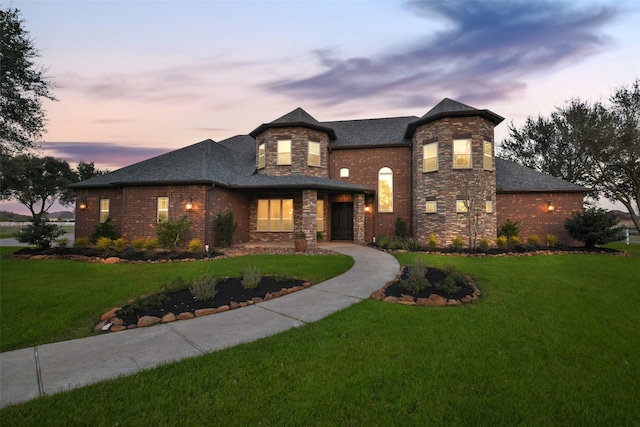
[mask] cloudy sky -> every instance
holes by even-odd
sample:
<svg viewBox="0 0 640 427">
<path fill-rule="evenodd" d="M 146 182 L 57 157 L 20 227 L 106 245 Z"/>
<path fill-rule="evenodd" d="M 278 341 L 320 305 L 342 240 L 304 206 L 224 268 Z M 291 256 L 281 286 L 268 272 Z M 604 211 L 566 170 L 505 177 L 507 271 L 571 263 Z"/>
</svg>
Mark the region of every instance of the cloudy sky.
<svg viewBox="0 0 640 427">
<path fill-rule="evenodd" d="M 75 163 L 82 159 L 112 170 L 208 138 L 219 140 L 248 132 L 300 106 L 320 121 L 412 115 L 422 116 L 445 96 L 481 109 L 489 109 L 507 119 L 495 129 L 498 142 L 507 136 L 507 122 L 522 123 L 527 116 L 546 115 L 572 97 L 595 101 L 607 98 L 617 86 L 629 84 L 640 75 L 640 4 L 633 1 L 401 1 L 397 0 L 371 1 L 142 1 L 64 1 L 0 0 L 0 5 L 18 8 L 41 55 L 39 60 L 57 86 L 54 92 L 59 101 L 44 103 L 49 121 L 44 139 L 45 152 Z"/>
</svg>

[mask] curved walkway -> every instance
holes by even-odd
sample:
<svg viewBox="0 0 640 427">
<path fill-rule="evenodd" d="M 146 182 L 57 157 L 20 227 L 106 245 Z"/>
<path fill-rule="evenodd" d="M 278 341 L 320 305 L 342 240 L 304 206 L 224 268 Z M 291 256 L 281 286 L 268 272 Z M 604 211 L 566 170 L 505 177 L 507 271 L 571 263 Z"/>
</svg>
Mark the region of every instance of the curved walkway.
<svg viewBox="0 0 640 427">
<path fill-rule="evenodd" d="M 399 270 L 399 264 L 394 257 L 384 252 L 358 245 L 332 242 L 321 246 L 354 258 L 354 266 L 343 274 L 304 290 L 275 299 L 240 309 L 184 321 L 55 343 L 0 353 L 0 407 L 96 382 L 181 359 L 198 355 L 266 337 L 317 320 L 366 298 L 375 290 L 394 278 Z"/>
</svg>

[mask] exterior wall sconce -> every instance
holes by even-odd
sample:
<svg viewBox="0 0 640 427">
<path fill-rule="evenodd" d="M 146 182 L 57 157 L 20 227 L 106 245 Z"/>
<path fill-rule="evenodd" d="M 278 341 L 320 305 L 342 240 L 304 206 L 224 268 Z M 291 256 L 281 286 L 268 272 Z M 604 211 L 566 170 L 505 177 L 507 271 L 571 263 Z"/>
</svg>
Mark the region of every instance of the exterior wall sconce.
<svg viewBox="0 0 640 427">
<path fill-rule="evenodd" d="M 367 204 L 364 208 L 364 212 L 369 213 L 371 212 L 371 207 L 368 205 Z"/>
<path fill-rule="evenodd" d="M 86 200 L 82 199 L 83 200 L 80 200 L 78 204 L 78 208 L 81 210 L 86 210 L 87 208 L 87 204 Z"/>
<path fill-rule="evenodd" d="M 548 213 L 549 213 L 553 212 L 555 208 L 554 207 L 553 202 L 550 200 L 548 200 L 547 207 L 546 209 Z"/>
<path fill-rule="evenodd" d="M 188 198 L 190 199 L 186 202 L 185 207 L 186 210 L 189 211 L 193 210 L 193 203 L 191 198 Z"/>
</svg>

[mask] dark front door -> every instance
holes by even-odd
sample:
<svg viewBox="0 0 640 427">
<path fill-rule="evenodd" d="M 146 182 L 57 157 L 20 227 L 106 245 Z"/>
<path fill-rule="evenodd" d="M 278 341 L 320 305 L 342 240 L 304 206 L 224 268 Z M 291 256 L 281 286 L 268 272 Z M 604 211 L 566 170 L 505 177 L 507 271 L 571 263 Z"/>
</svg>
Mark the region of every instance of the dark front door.
<svg viewBox="0 0 640 427">
<path fill-rule="evenodd" d="M 353 207 L 353 202 L 347 203 L 332 203 L 331 214 L 331 236 L 332 240 L 353 240 L 353 229 L 354 225 L 353 220 L 354 216 Z"/>
</svg>

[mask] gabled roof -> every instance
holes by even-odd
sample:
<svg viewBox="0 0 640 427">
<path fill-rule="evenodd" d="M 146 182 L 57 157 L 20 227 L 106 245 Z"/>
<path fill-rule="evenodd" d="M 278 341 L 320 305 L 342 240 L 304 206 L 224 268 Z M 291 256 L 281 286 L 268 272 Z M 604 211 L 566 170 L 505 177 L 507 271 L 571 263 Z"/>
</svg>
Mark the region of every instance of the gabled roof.
<svg viewBox="0 0 640 427">
<path fill-rule="evenodd" d="M 253 139 L 268 129 L 272 128 L 295 127 L 304 127 L 320 131 L 327 133 L 330 140 L 335 140 L 336 136 L 334 130 L 329 127 L 322 126 L 318 121 L 301 108 L 299 107 L 294 110 L 275 120 L 269 123 L 261 125 L 249 134 Z"/>
<path fill-rule="evenodd" d="M 578 192 L 582 193 L 590 191 L 589 189 L 521 165 L 514 162 L 496 157 L 496 193 L 524 192 Z"/>
<path fill-rule="evenodd" d="M 335 130 L 336 138 L 331 144 L 331 149 L 342 148 L 375 147 L 405 145 L 409 145 L 412 141 L 404 139 L 403 134 L 408 124 L 417 119 L 415 116 L 403 117 L 357 120 L 323 122 L 322 124 Z"/>
<path fill-rule="evenodd" d="M 413 122 L 408 125 L 405 133 L 404 138 L 411 139 L 417 128 L 422 125 L 447 117 L 461 117 L 480 116 L 492 122 L 496 126 L 505 119 L 489 110 L 479 110 L 457 101 L 445 98 L 418 120 Z"/>
</svg>

